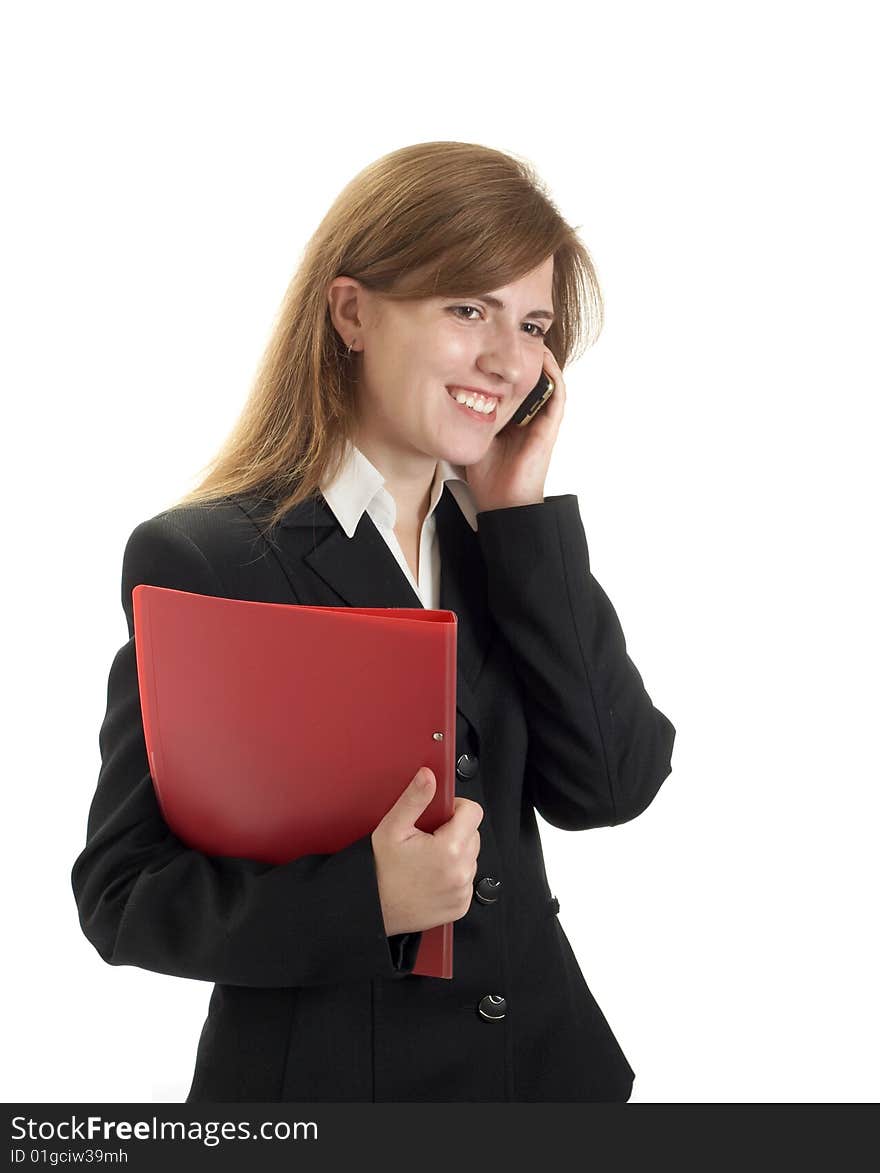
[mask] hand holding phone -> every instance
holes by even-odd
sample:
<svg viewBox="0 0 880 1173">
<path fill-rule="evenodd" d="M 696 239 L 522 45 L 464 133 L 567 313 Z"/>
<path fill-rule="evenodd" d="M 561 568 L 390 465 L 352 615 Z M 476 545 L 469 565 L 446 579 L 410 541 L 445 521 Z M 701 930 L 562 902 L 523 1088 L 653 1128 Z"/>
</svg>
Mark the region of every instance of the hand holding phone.
<svg viewBox="0 0 880 1173">
<path fill-rule="evenodd" d="M 545 347 L 542 372 L 535 386 L 522 401 L 506 424 L 501 428 L 481 459 L 467 466 L 466 475 L 478 512 L 543 502 L 544 487 L 551 455 L 565 406 L 566 392 L 564 375 L 551 351 Z M 556 397 L 550 410 L 539 425 L 529 433 L 506 431 L 511 428 L 524 428 L 550 400 L 555 391 Z"/>
</svg>

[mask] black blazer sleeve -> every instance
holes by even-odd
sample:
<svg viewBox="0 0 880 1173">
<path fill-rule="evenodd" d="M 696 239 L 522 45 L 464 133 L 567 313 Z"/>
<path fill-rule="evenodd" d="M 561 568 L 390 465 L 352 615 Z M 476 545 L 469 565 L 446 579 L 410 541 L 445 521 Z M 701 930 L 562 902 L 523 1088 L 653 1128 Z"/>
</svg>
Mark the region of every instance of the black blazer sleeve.
<svg viewBox="0 0 880 1173">
<path fill-rule="evenodd" d="M 370 835 L 336 853 L 304 856 L 280 867 L 232 857 L 212 857 L 186 847 L 170 830 L 161 815 L 148 766 L 137 679 L 131 593 L 136 584 L 145 583 L 212 595 L 226 595 L 222 582 L 196 543 L 163 515 L 140 524 L 129 537 L 123 557 L 122 600 L 130 638 L 114 657 L 109 676 L 106 714 L 99 733 L 101 767 L 88 818 L 87 841 L 72 870 L 71 879 L 82 930 L 104 960 L 113 965 L 133 965 L 171 975 L 227 984 L 260 987 L 304 986 L 380 977 L 403 977 L 412 971 L 422 934 L 385 935 Z"/>
<path fill-rule="evenodd" d="M 543 503 L 479 512 L 478 535 L 486 564 L 489 607 L 508 644 L 524 694 L 529 744 L 525 778 L 535 809 L 551 824 L 567 831 L 614 825 L 634 818 L 650 804 L 670 770 L 675 727 L 653 704 L 627 651 L 621 626 L 612 604 L 590 571 L 588 550 L 576 495 L 547 496 Z"/>
</svg>

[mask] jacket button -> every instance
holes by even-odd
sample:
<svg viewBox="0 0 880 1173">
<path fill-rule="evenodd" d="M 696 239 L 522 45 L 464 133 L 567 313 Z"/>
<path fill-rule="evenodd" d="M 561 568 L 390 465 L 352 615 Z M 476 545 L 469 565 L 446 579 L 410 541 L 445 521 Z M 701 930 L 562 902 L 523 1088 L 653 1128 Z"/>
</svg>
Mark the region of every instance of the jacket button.
<svg viewBox="0 0 880 1173">
<path fill-rule="evenodd" d="M 481 1000 L 478 1006 L 478 1013 L 485 1021 L 499 1021 L 505 1017 L 506 1009 L 506 1000 L 501 995 L 486 995 Z"/>
<path fill-rule="evenodd" d="M 464 753 L 458 758 L 456 766 L 456 772 L 461 779 L 470 779 L 477 773 L 479 764 L 477 756 Z"/>
<path fill-rule="evenodd" d="M 477 900 L 484 904 L 493 904 L 497 902 L 498 898 L 498 891 L 502 885 L 501 881 L 489 876 L 484 876 L 477 882 L 475 893 Z"/>
</svg>

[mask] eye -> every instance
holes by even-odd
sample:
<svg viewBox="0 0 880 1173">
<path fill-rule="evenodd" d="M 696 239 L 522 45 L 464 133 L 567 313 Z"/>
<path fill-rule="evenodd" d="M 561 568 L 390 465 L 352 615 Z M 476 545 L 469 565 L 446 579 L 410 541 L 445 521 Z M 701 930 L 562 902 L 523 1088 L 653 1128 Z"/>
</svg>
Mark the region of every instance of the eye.
<svg viewBox="0 0 880 1173">
<path fill-rule="evenodd" d="M 450 311 L 454 313 L 460 310 L 466 311 L 472 311 L 476 313 L 480 312 L 479 307 L 464 305 L 455 306 L 449 307 Z M 473 321 L 474 319 L 467 318 L 463 320 Z"/>
<path fill-rule="evenodd" d="M 473 312 L 478 314 L 482 312 L 478 307 L 467 305 L 457 305 L 448 307 L 450 311 L 458 316 L 457 311 Z M 538 333 L 533 333 L 528 336 L 535 338 L 545 337 L 546 331 L 534 323 L 528 322 L 523 324 L 531 327 Z M 476 319 L 468 318 L 460 318 L 459 320 L 473 321 Z"/>
</svg>

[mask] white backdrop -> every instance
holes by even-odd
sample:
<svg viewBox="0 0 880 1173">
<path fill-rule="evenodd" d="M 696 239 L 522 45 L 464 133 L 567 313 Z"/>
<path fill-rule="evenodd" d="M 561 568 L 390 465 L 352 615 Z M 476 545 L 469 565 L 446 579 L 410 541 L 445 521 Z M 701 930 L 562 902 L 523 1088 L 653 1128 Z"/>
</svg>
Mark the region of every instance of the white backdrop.
<svg viewBox="0 0 880 1173">
<path fill-rule="evenodd" d="M 104 963 L 80 932 L 70 882 L 100 764 L 98 741 L 111 659 L 128 636 L 119 597 L 122 550 L 130 530 L 188 490 L 237 417 L 298 254 L 337 192 L 364 164 L 401 145 L 440 138 L 478 142 L 529 157 L 592 253 L 608 306 L 599 344 L 565 372 L 569 397 L 546 492 L 578 494 L 594 573 L 613 601 L 650 695 L 677 727 L 672 773 L 644 815 L 617 828 L 569 834 L 541 823 L 551 890 L 587 980 L 636 1072 L 632 1102 L 877 1101 L 877 819 L 876 699 L 878 290 L 875 43 L 869 35 L 867 3 L 485 3 L 463 6 L 156 3 L 101 3 L 6 5 L 0 39 L 4 161 L 2 274 L 5 534 L 3 629 L 4 691 L 4 1101 L 183 1101 L 211 986 Z"/>
</svg>

